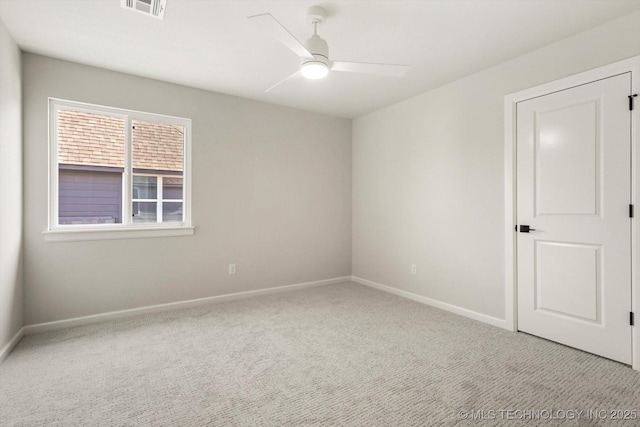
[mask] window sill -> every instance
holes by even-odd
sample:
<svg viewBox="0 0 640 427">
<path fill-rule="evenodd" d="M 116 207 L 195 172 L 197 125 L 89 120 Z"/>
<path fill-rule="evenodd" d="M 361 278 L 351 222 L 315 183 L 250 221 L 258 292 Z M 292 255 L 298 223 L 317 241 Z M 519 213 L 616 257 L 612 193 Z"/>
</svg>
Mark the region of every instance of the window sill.
<svg viewBox="0 0 640 427">
<path fill-rule="evenodd" d="M 167 237 L 194 235 L 195 226 L 177 226 L 175 227 L 118 228 L 100 229 L 73 229 L 65 230 L 63 229 L 51 230 L 43 232 L 45 241 L 50 242 L 90 241 L 103 240 L 148 238 Z"/>
</svg>

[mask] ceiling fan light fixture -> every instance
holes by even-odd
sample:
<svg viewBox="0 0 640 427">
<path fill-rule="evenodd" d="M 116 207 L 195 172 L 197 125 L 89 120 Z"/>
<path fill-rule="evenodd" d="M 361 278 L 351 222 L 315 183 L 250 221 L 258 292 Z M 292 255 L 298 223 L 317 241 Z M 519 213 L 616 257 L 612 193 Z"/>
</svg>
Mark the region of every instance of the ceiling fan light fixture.
<svg viewBox="0 0 640 427">
<path fill-rule="evenodd" d="M 301 73 L 305 78 L 310 79 L 321 79 L 327 76 L 329 70 L 327 64 L 319 61 L 309 61 L 302 64 Z"/>
<path fill-rule="evenodd" d="M 325 10 L 319 6 L 313 6 L 307 10 L 306 22 L 313 25 L 313 34 L 303 43 L 296 39 L 291 32 L 269 13 L 265 13 L 247 17 L 251 20 L 262 27 L 264 31 L 274 39 L 279 41 L 297 55 L 301 60 L 300 70 L 265 90 L 268 92 L 292 78 L 297 78 L 301 75 L 307 79 L 324 79 L 330 72 L 347 72 L 374 75 L 402 77 L 410 67 L 405 65 L 393 64 L 365 63 L 329 60 L 329 48 L 327 42 L 317 34 L 317 26 L 325 21 L 327 15 Z M 125 2 L 134 0 L 121 0 Z M 152 1 L 150 0 L 136 0 L 140 1 Z"/>
</svg>

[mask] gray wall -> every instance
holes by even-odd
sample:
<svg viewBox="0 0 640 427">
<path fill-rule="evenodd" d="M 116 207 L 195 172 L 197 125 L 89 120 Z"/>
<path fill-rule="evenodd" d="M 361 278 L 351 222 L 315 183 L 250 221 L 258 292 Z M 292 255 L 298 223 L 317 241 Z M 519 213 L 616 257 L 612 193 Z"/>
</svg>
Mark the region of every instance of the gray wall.
<svg viewBox="0 0 640 427">
<path fill-rule="evenodd" d="M 345 276 L 351 274 L 351 121 L 343 120 L 132 76 L 26 53 L 23 57 L 25 192 L 25 323 L 30 324 L 156 304 Z M 42 233 L 47 227 L 47 96 L 189 118 L 193 120 L 193 221 L 197 228 L 194 236 L 181 237 L 58 243 L 45 242 Z M 237 276 L 228 276 L 228 263 L 237 263 Z"/>
<path fill-rule="evenodd" d="M 17 46 L 0 20 L 0 187 L 0 350 L 6 345 L 23 324 L 22 253 L 22 141 L 21 70 L 21 55 Z"/>
<path fill-rule="evenodd" d="M 355 120 L 353 126 L 353 275 L 495 317 L 504 319 L 505 308 L 504 277 L 504 96 L 510 93 L 640 54 L 640 11 L 489 69 Z M 417 275 L 410 275 L 411 263 L 417 264 Z"/>
</svg>

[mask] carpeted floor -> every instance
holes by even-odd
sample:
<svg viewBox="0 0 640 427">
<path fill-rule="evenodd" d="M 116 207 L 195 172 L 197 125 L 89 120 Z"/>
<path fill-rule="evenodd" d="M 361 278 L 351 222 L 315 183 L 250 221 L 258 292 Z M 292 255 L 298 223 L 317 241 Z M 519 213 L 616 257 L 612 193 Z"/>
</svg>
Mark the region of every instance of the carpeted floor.
<svg viewBox="0 0 640 427">
<path fill-rule="evenodd" d="M 534 337 L 509 332 L 363 286 L 345 283 L 209 305 L 205 307 L 153 314 L 25 337 L 0 367 L 0 425 L 5 426 L 227 426 L 290 426 L 309 425 L 388 426 L 457 425 L 591 425 L 612 423 L 610 410 L 640 410 L 640 374 L 621 364 Z M 594 411 L 577 420 L 577 413 L 548 411 Z M 640 425 L 639 421 L 627 421 L 618 425 Z"/>
</svg>

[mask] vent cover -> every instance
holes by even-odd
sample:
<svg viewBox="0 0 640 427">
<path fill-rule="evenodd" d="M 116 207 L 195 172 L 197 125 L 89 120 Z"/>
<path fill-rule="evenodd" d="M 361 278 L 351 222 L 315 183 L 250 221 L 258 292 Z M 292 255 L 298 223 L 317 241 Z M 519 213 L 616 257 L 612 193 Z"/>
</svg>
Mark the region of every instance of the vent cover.
<svg viewBox="0 0 640 427">
<path fill-rule="evenodd" d="M 121 6 L 124 8 L 133 10 L 159 19 L 163 19 L 166 5 L 166 0 L 121 0 Z"/>
</svg>

